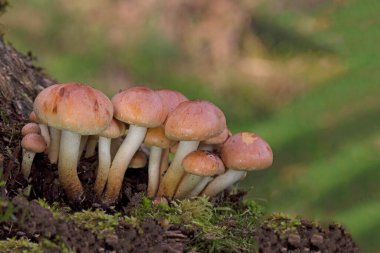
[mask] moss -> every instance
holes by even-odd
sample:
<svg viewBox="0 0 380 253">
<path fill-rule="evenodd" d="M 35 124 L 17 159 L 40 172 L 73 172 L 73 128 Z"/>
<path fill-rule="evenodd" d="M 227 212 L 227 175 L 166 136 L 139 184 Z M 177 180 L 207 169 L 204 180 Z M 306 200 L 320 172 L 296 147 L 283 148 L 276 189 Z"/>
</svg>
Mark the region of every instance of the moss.
<svg viewBox="0 0 380 253">
<path fill-rule="evenodd" d="M 63 215 L 69 213 L 71 209 L 69 207 L 61 206 L 62 205 L 57 202 L 52 202 L 54 203 L 50 204 L 44 199 L 37 199 L 37 203 L 41 206 L 49 210 L 53 215 L 53 217 L 57 219 Z"/>
<path fill-rule="evenodd" d="M 83 227 L 89 230 L 93 233 L 101 237 L 108 233 L 113 232 L 117 225 L 118 227 L 120 214 L 118 213 L 112 215 L 108 214 L 101 210 L 97 209 L 95 210 L 86 210 L 72 214 L 72 215 L 68 216 L 68 219 L 74 221 L 78 226 Z"/>
<path fill-rule="evenodd" d="M 13 238 L 11 238 L 6 240 L 0 241 L 0 252 L 7 253 L 20 253 L 18 252 L 42 253 L 43 251 L 41 247 L 36 243 L 34 243 L 28 240 L 23 238 L 19 239 Z"/>
<path fill-rule="evenodd" d="M 253 252 L 257 251 L 255 235 L 261 219 L 263 215 L 263 208 L 252 201 L 243 203 L 238 206 L 234 203 L 225 202 L 222 206 L 216 206 L 209 202 L 207 198 L 200 197 L 193 199 L 179 200 L 173 201 L 170 205 L 166 204 L 153 205 L 149 199 L 145 198 L 129 217 L 126 217 L 126 221 L 137 228 L 141 222 L 148 218 L 152 218 L 174 224 L 178 224 L 194 231 L 194 237 L 189 239 L 187 246 L 187 250 L 193 250 L 203 252 Z"/>
<path fill-rule="evenodd" d="M 40 247 L 44 249 L 42 250 L 45 252 L 53 252 L 70 253 L 75 253 L 75 251 L 67 247 L 64 243 L 60 243 L 58 244 L 46 239 L 45 239 L 40 242 Z"/>
<path fill-rule="evenodd" d="M 292 217 L 286 214 L 282 213 L 273 213 L 272 215 L 267 218 L 263 224 L 264 225 L 272 229 L 273 229 L 274 232 L 278 234 L 282 237 L 289 233 L 296 232 L 299 225 L 300 227 L 301 223 L 300 217 Z"/>
</svg>

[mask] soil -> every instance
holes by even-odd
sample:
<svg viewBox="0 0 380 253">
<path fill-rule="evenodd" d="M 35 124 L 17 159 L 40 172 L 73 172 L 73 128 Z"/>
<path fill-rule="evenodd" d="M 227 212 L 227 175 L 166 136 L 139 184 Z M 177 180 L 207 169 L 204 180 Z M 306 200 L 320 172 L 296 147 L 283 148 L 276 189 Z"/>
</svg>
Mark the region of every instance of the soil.
<svg viewBox="0 0 380 253">
<path fill-rule="evenodd" d="M 125 177 L 119 199 L 115 207 L 109 208 L 103 207 L 101 202 L 95 196 L 92 190 L 95 177 L 94 172 L 97 165 L 96 157 L 81 159 L 78 169 L 80 179 L 85 188 L 85 193 L 80 202 L 72 203 L 66 197 L 59 183 L 56 165 L 50 164 L 45 154 L 38 154 L 35 158 L 31 173 L 30 181 L 25 180 L 20 172 L 20 166 L 22 150 L 20 146 L 20 129 L 27 122 L 28 116 L 32 109 L 32 102 L 35 96 L 45 87 L 55 82 L 34 65 L 34 59 L 31 54 L 23 55 L 17 52 L 11 45 L 7 44 L 0 37 L 0 179 L 6 182 L 5 187 L 0 187 L 0 214 L 4 214 L 8 207 L 14 207 L 14 213 L 10 220 L 0 222 L 0 241 L 11 237 L 20 238 L 27 238 L 32 242 L 43 244 L 45 252 L 59 252 L 62 245 L 79 252 L 183 252 L 190 239 L 200 231 L 197 227 L 191 228 L 178 225 L 162 224 L 154 219 L 147 219 L 137 228 L 121 220 L 113 232 L 102 233 L 105 231 L 94 232 L 67 219 L 64 214 L 57 217 L 49 210 L 39 205 L 35 200 L 43 197 L 49 203 L 57 202 L 62 205 L 71 207 L 72 211 L 100 208 L 104 208 L 109 213 L 129 214 L 138 205 L 145 194 L 147 178 L 147 170 L 128 170 Z M 358 248 L 347 231 L 339 225 L 333 224 L 323 228 L 304 219 L 291 230 L 282 231 L 273 226 L 273 220 L 269 218 L 255 231 L 243 231 L 248 235 L 256 237 L 258 242 L 258 251 L 263 252 L 358 252 Z M 242 199 L 244 193 L 232 194 L 224 193 L 212 200 L 214 204 L 222 206 L 225 201 L 236 203 L 233 208 L 245 208 Z"/>
</svg>

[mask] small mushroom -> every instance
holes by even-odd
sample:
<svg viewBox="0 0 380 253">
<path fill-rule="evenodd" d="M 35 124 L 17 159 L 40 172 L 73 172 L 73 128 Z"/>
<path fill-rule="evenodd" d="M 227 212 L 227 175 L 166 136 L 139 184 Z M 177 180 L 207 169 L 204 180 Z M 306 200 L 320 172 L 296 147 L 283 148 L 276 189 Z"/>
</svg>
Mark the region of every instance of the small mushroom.
<svg viewBox="0 0 380 253">
<path fill-rule="evenodd" d="M 115 202 L 119 194 L 121 188 L 125 173 L 132 158 L 135 153 L 139 148 L 145 137 L 148 128 L 153 128 L 162 125 L 167 116 L 162 103 L 161 98 L 156 92 L 146 87 L 134 87 L 121 91 L 112 98 L 112 102 L 115 110 L 114 115 L 115 118 L 121 121 L 129 124 L 129 127 L 127 135 L 115 156 L 112 162 L 108 177 L 106 188 L 103 198 L 104 203 L 109 204 Z"/>
<path fill-rule="evenodd" d="M 61 138 L 59 152 L 58 169 L 59 179 L 69 199 L 76 200 L 83 194 L 83 188 L 77 174 L 77 168 L 81 135 L 94 135 L 99 133 L 106 129 L 112 120 L 113 110 L 111 101 L 102 93 L 87 85 L 75 83 L 66 83 L 64 84 L 57 84 L 47 87 L 39 93 L 34 102 L 34 111 L 37 117 L 50 126 L 61 130 Z"/>
<path fill-rule="evenodd" d="M 21 170 L 22 168 L 22 173 L 25 179 L 28 179 L 31 169 L 34 158 L 36 153 L 39 153 L 44 152 L 47 146 L 45 141 L 43 137 L 39 134 L 35 133 L 27 133 L 23 138 L 21 142 L 21 145 L 23 149 L 23 156 Z"/>
<path fill-rule="evenodd" d="M 223 162 L 228 169 L 226 173 L 218 176 L 212 181 L 207 186 L 201 194 L 206 196 L 213 197 L 239 180 L 243 177 L 245 177 L 246 171 L 264 169 L 272 165 L 273 159 L 273 153 L 268 143 L 254 133 L 244 132 L 233 135 L 228 139 L 223 145 L 221 155 Z"/>
<path fill-rule="evenodd" d="M 182 166 L 187 173 L 183 178 L 179 185 L 175 195 L 176 198 L 183 198 L 188 194 L 201 182 L 204 177 L 210 177 L 224 173 L 225 168 L 223 163 L 221 159 L 217 155 L 207 151 L 198 150 L 192 152 L 185 157 L 182 162 Z"/>
<path fill-rule="evenodd" d="M 223 144 L 227 139 L 229 135 L 229 131 L 228 128 L 225 128 L 222 133 L 217 136 L 214 137 L 201 142 L 198 149 L 200 150 L 204 150 L 212 152 L 214 152 L 216 145 Z"/>
<path fill-rule="evenodd" d="M 173 112 L 169 114 L 165 124 L 165 134 L 170 140 L 180 141 L 178 148 L 172 161 L 160 185 L 157 195 L 159 197 L 166 196 L 164 197 L 172 198 L 183 175 L 185 174 L 181 164 L 184 157 L 198 148 L 199 142 L 211 138 L 220 134 L 226 127 L 226 120 L 222 111 L 212 103 L 207 101 L 185 101 L 178 105 L 176 109 Z"/>
<path fill-rule="evenodd" d="M 149 198 L 153 198 L 157 191 L 159 185 L 160 173 L 160 168 L 163 149 L 169 149 L 172 143 L 165 135 L 164 128 L 162 127 L 158 127 L 156 128 L 152 128 L 148 129 L 147 133 L 144 140 L 144 144 L 148 147 L 150 147 L 149 163 L 148 168 L 148 185 L 147 194 Z"/>
<path fill-rule="evenodd" d="M 99 143 L 98 158 L 99 162 L 97 170 L 97 174 L 94 189 L 99 198 L 103 192 L 105 186 L 107 181 L 110 165 L 111 167 L 111 140 L 119 137 L 124 134 L 125 130 L 125 124 L 115 119 L 112 119 L 111 124 L 104 131 L 99 134 Z"/>
<path fill-rule="evenodd" d="M 134 154 L 134 156 L 132 158 L 130 163 L 129 164 L 128 168 L 135 169 L 139 169 L 144 168 L 147 164 L 148 157 L 147 156 L 143 151 L 139 150 Z"/>
<path fill-rule="evenodd" d="M 41 135 L 41 130 L 38 124 L 34 123 L 28 123 L 21 129 L 21 133 L 23 137 L 24 136 L 31 133 L 35 133 Z"/>
<path fill-rule="evenodd" d="M 32 111 L 29 115 L 29 119 L 31 122 L 38 123 L 39 126 L 41 130 L 41 134 L 43 137 L 47 145 L 47 150 L 50 146 L 51 139 L 50 136 L 48 126 L 39 119 L 34 111 Z"/>
</svg>

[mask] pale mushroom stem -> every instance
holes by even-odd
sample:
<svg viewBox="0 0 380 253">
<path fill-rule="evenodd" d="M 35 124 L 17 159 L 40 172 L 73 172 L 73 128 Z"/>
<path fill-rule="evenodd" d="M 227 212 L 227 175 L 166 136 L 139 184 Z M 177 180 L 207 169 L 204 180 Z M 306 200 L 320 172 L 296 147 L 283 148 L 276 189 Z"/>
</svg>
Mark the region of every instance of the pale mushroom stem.
<svg viewBox="0 0 380 253">
<path fill-rule="evenodd" d="M 186 195 L 185 197 L 190 198 L 197 197 L 205 188 L 210 181 L 212 181 L 213 178 L 209 176 L 205 177 L 202 178 L 202 179 L 191 192 Z"/>
<path fill-rule="evenodd" d="M 193 151 L 197 150 L 200 141 L 180 141 L 177 151 L 161 183 L 158 191 L 157 196 L 161 197 L 164 196 L 170 198 L 172 198 L 182 177 L 184 173 L 184 170 L 181 163 L 185 156 Z"/>
<path fill-rule="evenodd" d="M 87 158 L 91 157 L 95 155 L 95 152 L 98 141 L 98 136 L 97 136 L 92 135 L 88 137 L 88 139 L 86 149 L 85 156 L 83 157 Z"/>
<path fill-rule="evenodd" d="M 109 173 L 105 191 L 104 196 L 104 201 L 106 204 L 110 204 L 116 201 L 121 188 L 125 172 L 133 156 L 136 152 L 143 141 L 147 132 L 147 128 L 134 125 L 130 125 L 129 130 L 127 135 L 115 156 L 112 163 Z"/>
<path fill-rule="evenodd" d="M 22 173 L 25 179 L 29 179 L 28 178 L 30 174 L 31 169 L 34 158 L 36 153 L 31 151 L 25 150 L 24 148 L 23 152 L 23 156 L 21 170 L 22 168 Z"/>
<path fill-rule="evenodd" d="M 110 151 L 111 147 L 111 139 L 109 138 L 103 137 L 99 137 L 99 142 L 98 157 L 99 161 L 94 189 L 97 195 L 100 197 L 103 192 L 104 188 L 106 184 L 110 166 L 111 166 L 111 155 Z"/>
<path fill-rule="evenodd" d="M 49 150 L 50 146 L 50 142 L 51 142 L 48 126 L 45 124 L 39 124 L 40 129 L 41 131 L 41 135 L 44 139 L 46 143 L 47 147 L 45 152 Z"/>
<path fill-rule="evenodd" d="M 205 196 L 213 197 L 238 181 L 246 174 L 246 171 L 241 171 L 230 169 L 229 169 L 223 174 L 218 176 L 211 181 L 200 195 Z"/>
<path fill-rule="evenodd" d="M 162 154 L 160 166 L 160 177 L 159 182 L 161 182 L 169 166 L 169 148 L 165 148 L 167 149 L 164 149 Z"/>
<path fill-rule="evenodd" d="M 81 136 L 81 137 L 79 149 L 78 156 L 78 160 L 80 159 L 83 153 L 84 149 L 86 146 L 89 136 L 88 135 L 85 135 Z"/>
<path fill-rule="evenodd" d="M 155 195 L 157 191 L 159 183 L 160 175 L 160 165 L 162 153 L 163 149 L 159 147 L 153 146 L 152 146 L 150 150 L 149 160 L 148 171 L 148 183 L 147 194 L 149 198 L 153 198 Z"/>
<path fill-rule="evenodd" d="M 51 127 L 49 127 L 51 140 L 49 149 L 48 150 L 48 156 L 51 164 L 56 164 L 58 160 L 59 151 L 60 143 L 61 131 L 55 128 Z"/>
<path fill-rule="evenodd" d="M 77 172 L 78 156 L 79 148 L 81 140 L 81 135 L 77 133 L 71 132 L 66 130 L 62 130 L 61 133 L 60 149 L 59 153 L 58 170 L 60 183 L 61 183 L 69 199 L 74 200 L 79 199 L 83 192 L 83 188 L 79 179 Z"/>
<path fill-rule="evenodd" d="M 184 198 L 184 197 L 200 183 L 203 177 L 201 176 L 188 173 L 183 177 L 183 178 L 179 185 L 174 197 L 180 199 Z"/>
</svg>

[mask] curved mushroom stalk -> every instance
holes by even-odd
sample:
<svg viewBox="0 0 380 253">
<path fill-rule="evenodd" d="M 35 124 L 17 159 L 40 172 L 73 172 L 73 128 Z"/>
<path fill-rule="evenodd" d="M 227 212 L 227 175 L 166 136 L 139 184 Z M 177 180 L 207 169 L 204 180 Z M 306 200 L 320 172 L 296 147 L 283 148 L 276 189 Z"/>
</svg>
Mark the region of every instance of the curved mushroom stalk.
<svg viewBox="0 0 380 253">
<path fill-rule="evenodd" d="M 188 198 L 193 198 L 198 196 L 205 188 L 210 181 L 212 181 L 213 178 L 210 176 L 206 176 L 208 177 L 203 177 L 201 181 L 197 184 L 193 190 L 184 197 Z"/>
<path fill-rule="evenodd" d="M 81 135 L 77 133 L 72 132 L 65 130 L 61 130 L 61 138 L 59 156 L 58 167 L 59 179 L 69 199 L 76 200 L 81 196 L 83 192 L 83 188 L 80 181 L 77 173 L 78 155 L 81 139 Z"/>
<path fill-rule="evenodd" d="M 180 184 L 179 185 L 177 190 L 175 194 L 175 198 L 177 198 L 181 199 L 185 197 L 188 194 L 201 182 L 204 177 L 188 173 L 183 177 L 183 178 Z"/>
<path fill-rule="evenodd" d="M 99 140 L 99 151 L 98 149 L 99 157 L 99 164 L 97 170 L 97 174 L 94 189 L 98 197 L 99 196 L 100 197 L 103 192 L 105 186 L 107 181 L 110 165 L 111 167 L 111 155 L 110 151 L 111 147 L 111 138 L 101 137 L 100 135 Z"/>
<path fill-rule="evenodd" d="M 50 146 L 51 140 L 49 132 L 49 129 L 47 125 L 45 124 L 43 124 L 39 123 L 39 126 L 41 130 L 41 135 L 44 139 L 46 143 L 47 147 L 46 151 L 44 152 L 47 152 L 49 150 Z"/>
<path fill-rule="evenodd" d="M 153 146 L 152 146 L 150 150 L 149 160 L 148 171 L 148 185 L 147 194 L 149 198 L 153 198 L 155 195 L 157 191 L 159 185 L 160 173 L 160 166 L 163 149 L 159 147 Z"/>
<path fill-rule="evenodd" d="M 128 133 L 125 139 L 119 149 L 114 158 L 110 169 L 106 186 L 106 190 L 103 197 L 106 204 L 110 204 L 116 201 L 120 191 L 124 177 L 124 175 L 133 156 L 136 152 L 143 141 L 146 133 L 147 129 L 146 127 L 141 127 L 134 125 L 130 125 Z"/>
<path fill-rule="evenodd" d="M 226 173 L 223 174 L 218 176 L 207 185 L 207 186 L 201 194 L 203 196 L 207 196 L 212 197 L 216 195 L 235 183 L 239 181 L 241 178 L 245 176 L 246 172 L 247 171 L 241 171 L 230 169 L 228 169 Z"/>
<path fill-rule="evenodd" d="M 56 164 L 58 160 L 59 150 L 60 145 L 60 141 L 61 131 L 55 128 L 49 126 L 51 138 L 50 139 L 50 146 L 48 150 L 48 156 L 51 164 Z"/>
<path fill-rule="evenodd" d="M 197 150 L 200 141 L 180 141 L 177 151 L 160 185 L 159 190 L 157 194 L 158 197 L 164 196 L 169 198 L 173 197 L 178 185 L 184 174 L 184 170 L 181 164 L 184 157 L 193 151 Z"/>
<path fill-rule="evenodd" d="M 88 158 L 94 156 L 96 152 L 96 147 L 98 143 L 98 136 L 94 135 L 90 135 L 92 136 L 89 136 L 87 141 L 86 148 L 85 156 L 83 157 Z"/>
<path fill-rule="evenodd" d="M 22 173 L 25 179 L 29 179 L 28 178 L 30 174 L 31 169 L 34 158 L 36 153 L 32 151 L 24 150 L 23 151 L 23 156 L 21 168 L 22 169 Z"/>
</svg>

